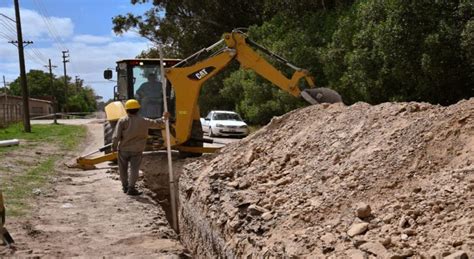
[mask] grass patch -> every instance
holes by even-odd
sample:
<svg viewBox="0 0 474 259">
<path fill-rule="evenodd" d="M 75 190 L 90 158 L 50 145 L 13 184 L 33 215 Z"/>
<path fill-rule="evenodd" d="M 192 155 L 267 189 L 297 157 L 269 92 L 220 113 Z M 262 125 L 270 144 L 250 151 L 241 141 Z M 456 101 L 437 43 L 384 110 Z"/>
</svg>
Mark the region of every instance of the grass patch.
<svg viewBox="0 0 474 259">
<path fill-rule="evenodd" d="M 36 142 L 41 142 L 56 143 L 60 145 L 61 149 L 71 149 L 77 146 L 80 140 L 84 138 L 86 134 L 86 128 L 82 126 L 54 124 L 42 125 L 31 125 L 31 133 L 24 132 L 22 124 L 14 124 L 4 129 L 0 129 L 0 140 L 18 139 Z M 20 148 L 17 146 L 10 147 L 0 147 L 0 152 L 11 151 Z M 37 145 L 37 143 L 29 143 L 28 146 Z M 21 140 L 20 142 L 20 146 L 21 148 Z"/>
<path fill-rule="evenodd" d="M 17 175 L 8 181 L 8 184 L 3 182 L 3 193 L 7 209 L 7 216 L 20 216 L 25 214 L 30 209 L 29 199 L 34 195 L 33 192 L 35 188 L 40 188 L 46 184 L 48 180 L 55 172 L 55 163 L 60 157 L 54 156 L 47 159 L 47 160 L 23 174 Z"/>
<path fill-rule="evenodd" d="M 4 170 L 0 167 L 0 173 L 4 172 L 9 172 L 8 176 L 0 174 L 0 186 L 4 195 L 6 210 L 8 216 L 21 216 L 27 214 L 33 201 L 34 191 L 36 189 L 44 190 L 50 178 L 56 174 L 55 163 L 64 157 L 57 154 L 63 151 L 74 150 L 84 138 L 87 130 L 85 126 L 51 124 L 47 125 L 32 125 L 32 133 L 27 133 L 23 132 L 23 128 L 21 124 L 15 124 L 4 129 L 0 129 L 0 140 L 16 139 L 20 139 L 20 145 L 11 147 L 0 147 L 0 163 L 5 159 L 10 159 L 14 153 L 15 165 L 21 169 L 9 170 Z M 51 147 L 56 155 L 45 155 L 44 153 L 35 153 L 36 150 L 40 151 L 46 146 Z M 25 157 L 32 154 L 38 162 L 32 164 L 30 160 L 23 160 L 21 153 L 25 151 Z M 10 158 L 7 157 L 10 153 Z"/>
</svg>

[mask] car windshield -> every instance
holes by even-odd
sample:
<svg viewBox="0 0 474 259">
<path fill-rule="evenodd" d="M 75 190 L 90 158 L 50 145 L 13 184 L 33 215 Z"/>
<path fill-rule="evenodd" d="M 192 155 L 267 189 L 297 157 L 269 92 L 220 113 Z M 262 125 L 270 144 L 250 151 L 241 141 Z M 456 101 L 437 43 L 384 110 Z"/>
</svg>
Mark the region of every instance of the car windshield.
<svg viewBox="0 0 474 259">
<path fill-rule="evenodd" d="M 227 120 L 238 121 L 242 121 L 242 120 L 238 114 L 230 113 L 216 113 L 213 115 L 213 119 L 216 120 Z"/>
</svg>

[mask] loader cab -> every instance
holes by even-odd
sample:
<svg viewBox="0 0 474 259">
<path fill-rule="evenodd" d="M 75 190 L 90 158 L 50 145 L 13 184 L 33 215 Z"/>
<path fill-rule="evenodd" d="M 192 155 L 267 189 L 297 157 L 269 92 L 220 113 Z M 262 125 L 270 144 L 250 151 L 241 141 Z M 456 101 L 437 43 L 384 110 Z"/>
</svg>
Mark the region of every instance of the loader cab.
<svg viewBox="0 0 474 259">
<path fill-rule="evenodd" d="M 162 79 L 160 63 L 161 59 L 126 59 L 117 61 L 116 71 L 117 73 L 117 85 L 114 89 L 114 100 L 123 102 L 129 99 L 137 99 L 141 105 L 140 114 L 144 117 L 155 119 L 161 117 L 164 110 L 163 105 Z M 168 109 L 173 117 L 175 110 L 175 97 L 174 90 L 168 82 L 167 89 L 167 95 Z M 179 59 L 164 59 L 164 68 L 171 67 L 180 61 Z M 111 79 L 112 75 L 112 70 L 104 70 L 104 79 Z"/>
</svg>

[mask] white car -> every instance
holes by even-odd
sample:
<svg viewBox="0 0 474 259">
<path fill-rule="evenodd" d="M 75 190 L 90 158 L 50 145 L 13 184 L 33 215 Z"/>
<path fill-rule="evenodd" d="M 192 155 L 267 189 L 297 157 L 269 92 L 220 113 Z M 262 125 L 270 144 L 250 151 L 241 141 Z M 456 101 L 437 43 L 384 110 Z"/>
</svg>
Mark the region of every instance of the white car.
<svg viewBox="0 0 474 259">
<path fill-rule="evenodd" d="M 241 118 L 237 113 L 230 111 L 211 111 L 205 118 L 201 120 L 203 131 L 207 133 L 210 137 L 219 136 L 235 136 L 244 137 L 249 134 L 248 126 Z"/>
</svg>

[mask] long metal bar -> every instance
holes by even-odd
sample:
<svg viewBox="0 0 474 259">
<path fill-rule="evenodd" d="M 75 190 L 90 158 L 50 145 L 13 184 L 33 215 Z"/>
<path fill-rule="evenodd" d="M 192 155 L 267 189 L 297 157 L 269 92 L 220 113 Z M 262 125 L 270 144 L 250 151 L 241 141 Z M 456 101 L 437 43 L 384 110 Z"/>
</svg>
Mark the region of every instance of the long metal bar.
<svg viewBox="0 0 474 259">
<path fill-rule="evenodd" d="M 176 191 L 172 163 L 171 145 L 170 140 L 170 136 L 169 117 L 165 121 L 166 139 L 166 143 L 168 163 L 169 178 L 170 192 L 170 201 L 171 205 L 172 221 L 173 229 L 179 234 L 178 224 Z M 164 112 L 168 112 L 167 98 L 166 89 L 167 80 L 165 74 L 162 46 L 160 45 L 158 46 L 160 58 L 160 64 L 162 83 L 162 90 L 164 106 Z"/>
<path fill-rule="evenodd" d="M 187 63 L 187 61 L 199 55 L 204 52 L 208 52 L 213 49 L 217 46 L 224 42 L 224 39 L 222 39 L 212 45 L 206 48 L 204 48 L 189 56 L 173 66 L 174 67 L 179 67 L 183 64 Z"/>
<path fill-rule="evenodd" d="M 287 60 L 280 56 L 274 53 L 262 46 L 253 41 L 248 38 L 245 38 L 246 42 L 251 46 L 256 48 L 263 52 L 288 66 L 297 71 L 303 70 L 302 69 L 292 64 Z"/>
</svg>

